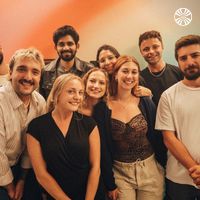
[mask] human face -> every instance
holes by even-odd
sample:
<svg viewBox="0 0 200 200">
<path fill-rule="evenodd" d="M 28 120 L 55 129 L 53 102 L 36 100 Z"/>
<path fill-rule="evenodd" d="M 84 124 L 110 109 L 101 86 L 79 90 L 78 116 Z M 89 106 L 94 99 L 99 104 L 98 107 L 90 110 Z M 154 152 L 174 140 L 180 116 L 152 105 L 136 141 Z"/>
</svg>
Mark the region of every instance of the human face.
<svg viewBox="0 0 200 200">
<path fill-rule="evenodd" d="M 105 94 L 107 85 L 106 86 L 107 82 L 106 84 L 106 78 L 104 73 L 100 71 L 95 71 L 91 73 L 88 78 L 86 85 L 86 91 L 87 95 L 93 98 L 98 99 L 102 98 Z"/>
<path fill-rule="evenodd" d="M 184 77 L 188 80 L 195 80 L 199 78 L 200 76 L 200 45 L 198 44 L 195 44 L 191 45 L 182 47 L 177 51 L 178 55 L 178 63 L 181 70 L 184 75 Z"/>
<path fill-rule="evenodd" d="M 73 80 L 69 80 L 65 85 L 61 93 L 58 98 L 58 101 L 56 106 L 58 106 L 61 110 L 71 112 L 78 110 L 78 108 L 82 102 L 83 98 L 84 91 L 82 83 L 77 79 L 71 79 Z"/>
<path fill-rule="evenodd" d="M 105 69 L 103 70 L 107 71 L 108 74 L 112 74 L 113 70 L 113 67 L 116 62 L 117 59 L 115 55 L 109 50 L 102 50 L 99 55 L 99 62 L 100 68 Z"/>
<path fill-rule="evenodd" d="M 157 65 L 162 58 L 163 45 L 162 44 L 157 38 L 149 38 L 151 39 L 143 40 L 140 46 L 140 51 L 142 55 L 145 60 L 150 66 Z"/>
<path fill-rule="evenodd" d="M 75 56 L 78 48 L 79 48 L 79 44 L 76 45 L 73 39 L 70 35 L 67 35 L 59 39 L 57 45 L 56 44 L 55 48 L 57 52 L 59 57 L 63 60 L 67 62 L 68 62 L 74 59 Z"/>
<path fill-rule="evenodd" d="M 13 87 L 15 91 L 18 95 L 21 100 L 23 101 L 23 99 L 30 96 L 33 91 L 37 88 L 38 88 L 41 74 L 41 65 L 40 63 L 29 58 L 23 58 L 21 59 L 19 58 L 14 65 L 13 68 L 10 73 L 11 82 Z"/>
<path fill-rule="evenodd" d="M 118 83 L 118 89 L 122 88 L 123 89 L 128 90 L 132 90 L 137 84 L 138 86 L 139 78 L 139 71 L 138 67 L 135 63 L 131 62 L 126 62 L 128 63 L 123 64 L 118 71 L 115 77 Z"/>
</svg>

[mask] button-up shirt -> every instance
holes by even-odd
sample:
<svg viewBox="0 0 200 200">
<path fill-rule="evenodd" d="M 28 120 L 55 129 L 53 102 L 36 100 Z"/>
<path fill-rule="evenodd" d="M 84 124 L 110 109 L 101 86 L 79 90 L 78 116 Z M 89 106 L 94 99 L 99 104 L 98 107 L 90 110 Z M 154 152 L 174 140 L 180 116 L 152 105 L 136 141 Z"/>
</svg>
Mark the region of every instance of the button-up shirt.
<svg viewBox="0 0 200 200">
<path fill-rule="evenodd" d="M 27 150 L 25 147 L 26 130 L 29 122 L 34 118 L 45 113 L 46 111 L 46 103 L 44 99 L 38 92 L 34 91 L 31 95 L 31 99 L 30 104 L 28 109 L 15 92 L 12 86 L 10 81 L 6 85 L 0 88 L 0 186 L 6 185 L 12 182 L 13 178 L 11 167 L 15 165 L 18 161 L 19 157 L 21 157 L 21 166 L 24 168 L 30 168 L 31 166 L 30 162 L 28 158 Z"/>
</svg>

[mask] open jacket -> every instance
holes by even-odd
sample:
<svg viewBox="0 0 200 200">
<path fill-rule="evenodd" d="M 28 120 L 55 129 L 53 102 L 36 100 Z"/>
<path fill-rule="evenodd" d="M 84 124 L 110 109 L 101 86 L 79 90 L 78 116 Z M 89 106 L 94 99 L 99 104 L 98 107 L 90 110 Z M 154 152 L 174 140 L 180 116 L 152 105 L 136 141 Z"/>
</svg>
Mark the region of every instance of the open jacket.
<svg viewBox="0 0 200 200">
<path fill-rule="evenodd" d="M 101 172 L 105 186 L 108 191 L 115 190 L 116 186 L 112 169 L 113 163 L 113 149 L 111 129 L 111 111 L 103 100 L 94 107 L 93 116 L 98 126 L 100 134 L 101 140 Z M 167 158 L 166 149 L 166 148 L 163 142 L 163 138 L 161 132 L 158 131 L 154 129 L 155 120 L 156 114 L 156 109 L 154 104 L 152 100 L 148 97 L 141 97 L 140 100 L 139 107 L 147 122 L 148 126 L 148 128 L 147 137 L 152 146 L 154 150 L 156 160 L 164 167 L 165 167 Z"/>
</svg>

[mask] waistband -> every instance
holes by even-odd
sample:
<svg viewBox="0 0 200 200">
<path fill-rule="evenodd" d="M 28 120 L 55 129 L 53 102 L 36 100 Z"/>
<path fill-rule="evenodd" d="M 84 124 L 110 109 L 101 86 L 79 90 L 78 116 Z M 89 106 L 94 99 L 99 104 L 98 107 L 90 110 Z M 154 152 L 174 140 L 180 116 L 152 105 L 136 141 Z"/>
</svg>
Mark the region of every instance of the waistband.
<svg viewBox="0 0 200 200">
<path fill-rule="evenodd" d="M 113 162 L 115 166 L 116 163 L 116 165 L 124 167 L 122 166 L 130 166 L 141 165 L 145 165 L 152 162 L 155 162 L 155 156 L 153 153 L 152 155 L 148 157 L 148 158 L 143 160 L 139 159 L 138 158 L 135 162 L 127 163 L 114 160 Z"/>
</svg>

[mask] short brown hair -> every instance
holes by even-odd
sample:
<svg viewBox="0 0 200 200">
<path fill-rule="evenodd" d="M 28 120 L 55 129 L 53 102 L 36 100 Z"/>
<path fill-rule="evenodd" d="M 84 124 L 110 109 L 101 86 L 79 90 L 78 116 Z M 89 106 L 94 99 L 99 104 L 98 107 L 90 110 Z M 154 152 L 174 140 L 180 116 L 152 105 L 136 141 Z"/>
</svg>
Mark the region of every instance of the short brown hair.
<svg viewBox="0 0 200 200">
<path fill-rule="evenodd" d="M 140 73 L 140 66 L 138 62 L 134 57 L 130 56 L 129 56 L 123 55 L 125 56 L 120 56 L 117 60 L 114 66 L 113 71 L 111 83 L 110 90 L 110 95 L 112 96 L 116 96 L 118 91 L 118 83 L 115 78 L 117 73 L 123 64 L 124 65 L 126 63 L 127 63 L 131 62 L 136 64 L 138 66 L 138 70 Z M 133 87 L 133 89 L 132 92 L 134 89 Z"/>
<path fill-rule="evenodd" d="M 175 46 L 175 57 L 178 62 L 178 50 L 183 47 L 195 44 L 199 44 L 200 46 L 200 36 L 198 35 L 186 35 L 188 36 L 184 36 L 180 38 L 180 39 L 176 41 Z"/>
<path fill-rule="evenodd" d="M 140 46 L 142 42 L 142 41 L 153 38 L 157 38 L 161 43 L 163 46 L 162 38 L 160 32 L 154 30 L 150 31 L 145 32 L 139 36 L 139 48 Z"/>
</svg>

